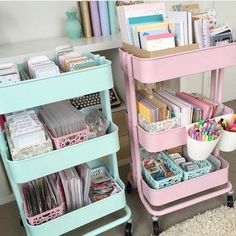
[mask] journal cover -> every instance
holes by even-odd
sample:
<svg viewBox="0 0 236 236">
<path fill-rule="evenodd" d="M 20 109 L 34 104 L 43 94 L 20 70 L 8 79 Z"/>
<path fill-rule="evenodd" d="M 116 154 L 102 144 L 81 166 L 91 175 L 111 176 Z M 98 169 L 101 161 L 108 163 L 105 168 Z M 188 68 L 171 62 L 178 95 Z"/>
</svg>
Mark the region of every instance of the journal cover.
<svg viewBox="0 0 236 236">
<path fill-rule="evenodd" d="M 102 36 L 101 35 L 101 28 L 99 16 L 98 4 L 97 1 L 90 1 L 89 4 L 91 16 L 92 27 L 93 31 L 93 35 L 96 37 Z"/>
</svg>

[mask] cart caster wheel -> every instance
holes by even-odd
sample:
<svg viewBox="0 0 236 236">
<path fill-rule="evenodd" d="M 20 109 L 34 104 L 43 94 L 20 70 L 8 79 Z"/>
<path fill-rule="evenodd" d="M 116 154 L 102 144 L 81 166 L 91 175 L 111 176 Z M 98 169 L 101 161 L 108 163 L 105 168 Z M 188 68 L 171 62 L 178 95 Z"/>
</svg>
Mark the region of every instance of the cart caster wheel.
<svg viewBox="0 0 236 236">
<path fill-rule="evenodd" d="M 21 227 L 24 227 L 22 219 L 20 219 L 20 223 Z"/>
<path fill-rule="evenodd" d="M 132 236 L 132 223 L 127 222 L 129 223 L 126 224 L 125 231 L 125 236 Z"/>
<path fill-rule="evenodd" d="M 228 195 L 227 198 L 227 205 L 229 208 L 233 208 L 234 206 L 234 196 L 232 195 Z"/>
<path fill-rule="evenodd" d="M 153 232 L 154 236 L 159 236 L 161 232 L 160 227 L 158 221 L 153 221 Z"/>
<path fill-rule="evenodd" d="M 129 182 L 127 182 L 126 191 L 128 194 L 132 192 L 132 184 Z"/>
</svg>

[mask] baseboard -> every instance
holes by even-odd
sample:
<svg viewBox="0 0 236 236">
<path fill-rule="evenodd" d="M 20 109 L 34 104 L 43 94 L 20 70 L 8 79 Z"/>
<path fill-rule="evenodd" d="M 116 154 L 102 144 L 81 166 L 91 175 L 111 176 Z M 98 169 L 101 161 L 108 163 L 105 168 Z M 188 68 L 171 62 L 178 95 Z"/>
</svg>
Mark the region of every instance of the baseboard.
<svg viewBox="0 0 236 236">
<path fill-rule="evenodd" d="M 0 205 L 6 204 L 10 202 L 15 201 L 15 199 L 14 194 L 12 194 L 6 197 L 0 198 Z"/>
<path fill-rule="evenodd" d="M 130 163 L 130 158 L 126 158 L 128 159 L 118 160 L 118 166 L 122 166 L 126 165 Z"/>
</svg>

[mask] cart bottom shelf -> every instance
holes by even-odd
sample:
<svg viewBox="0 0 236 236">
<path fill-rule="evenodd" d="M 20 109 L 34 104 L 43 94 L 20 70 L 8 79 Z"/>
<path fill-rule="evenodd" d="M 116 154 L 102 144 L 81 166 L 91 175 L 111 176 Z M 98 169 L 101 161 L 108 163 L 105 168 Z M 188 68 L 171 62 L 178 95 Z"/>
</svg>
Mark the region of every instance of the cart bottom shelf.
<svg viewBox="0 0 236 236">
<path fill-rule="evenodd" d="M 22 209 L 21 210 L 21 216 L 26 230 L 29 236 L 40 236 L 45 235 L 56 236 L 61 235 L 72 230 L 87 224 L 105 216 L 111 214 L 124 208 L 125 208 L 126 214 L 124 217 L 120 218 L 89 233 L 86 235 L 94 235 L 105 231 L 129 220 L 131 216 L 131 213 L 129 209 L 126 205 L 126 202 L 124 189 L 124 185 L 120 179 L 115 181 L 122 187 L 122 191 L 109 197 L 81 208 L 77 210 L 67 213 L 55 219 L 37 226 L 33 226 L 28 224 Z"/>
<path fill-rule="evenodd" d="M 161 206 L 193 195 L 225 184 L 228 182 L 228 174 L 229 164 L 225 160 L 218 156 L 222 164 L 222 168 L 220 170 L 212 172 L 208 174 L 179 183 L 162 189 L 156 189 L 150 188 L 146 182 L 142 178 L 142 190 L 143 194 L 149 203 L 154 206 Z"/>
</svg>

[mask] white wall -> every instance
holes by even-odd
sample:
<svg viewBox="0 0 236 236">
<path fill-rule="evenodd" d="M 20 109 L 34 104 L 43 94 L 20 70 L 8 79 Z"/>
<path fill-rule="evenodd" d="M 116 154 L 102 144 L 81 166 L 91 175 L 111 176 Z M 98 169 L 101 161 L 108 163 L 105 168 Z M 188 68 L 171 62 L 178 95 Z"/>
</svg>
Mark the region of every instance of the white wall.
<svg viewBox="0 0 236 236">
<path fill-rule="evenodd" d="M 65 12 L 72 9 L 76 9 L 76 2 L 74 1 L 21 1 L 17 2 L 13 1 L 0 1 L 0 44 L 7 43 L 13 43 L 38 39 L 45 38 L 55 37 L 64 35 L 64 22 L 66 18 Z"/>
</svg>

